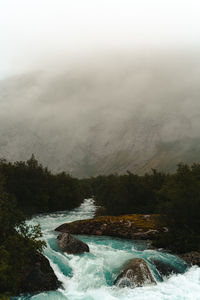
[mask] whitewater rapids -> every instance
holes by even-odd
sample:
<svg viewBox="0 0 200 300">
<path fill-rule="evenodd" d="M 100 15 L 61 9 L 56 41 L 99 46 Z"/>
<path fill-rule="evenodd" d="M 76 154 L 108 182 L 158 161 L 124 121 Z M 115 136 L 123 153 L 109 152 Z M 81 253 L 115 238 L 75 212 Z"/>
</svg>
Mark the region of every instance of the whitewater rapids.
<svg viewBox="0 0 200 300">
<path fill-rule="evenodd" d="M 40 223 L 44 238 L 47 243 L 47 247 L 44 254 L 47 256 L 54 271 L 58 278 L 63 283 L 63 288 L 58 289 L 57 291 L 41 293 L 36 295 L 21 296 L 16 299 L 21 300 L 43 300 L 47 299 L 52 300 L 144 300 L 200 300 L 200 268 L 196 267 L 192 267 L 183 274 L 173 275 L 169 278 L 162 279 L 156 271 L 153 265 L 149 264 L 158 285 L 151 285 L 134 289 L 126 288 L 120 289 L 112 284 L 119 273 L 123 263 L 132 258 L 137 257 L 141 257 L 147 260 L 152 257 L 159 256 L 162 260 L 171 262 L 176 265 L 180 272 L 184 270 L 184 264 L 177 258 L 169 254 L 148 249 L 148 243 L 141 241 L 137 241 L 123 240 L 109 237 L 87 236 L 77 236 L 82 240 L 86 242 L 90 248 L 90 253 L 86 253 L 81 255 L 70 255 L 60 252 L 58 247 L 56 238 L 58 234 L 52 230 L 64 223 L 82 219 L 93 218 L 96 209 L 92 199 L 86 199 L 80 207 L 74 210 L 36 216 L 27 222 L 32 225 Z"/>
</svg>

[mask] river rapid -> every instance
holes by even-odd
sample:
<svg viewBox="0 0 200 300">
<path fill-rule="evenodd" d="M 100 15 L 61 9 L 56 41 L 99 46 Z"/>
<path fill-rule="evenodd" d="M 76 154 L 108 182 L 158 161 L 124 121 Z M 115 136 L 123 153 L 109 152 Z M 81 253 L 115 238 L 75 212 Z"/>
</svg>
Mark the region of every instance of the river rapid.
<svg viewBox="0 0 200 300">
<path fill-rule="evenodd" d="M 184 300 L 200 300 L 200 268 L 196 267 L 189 268 L 184 274 L 173 275 L 169 278 L 162 279 L 151 262 L 151 258 L 156 257 L 173 264 L 182 272 L 186 269 L 183 262 L 176 257 L 169 254 L 158 251 L 148 249 L 148 242 L 124 240 L 109 237 L 89 236 L 79 236 L 77 237 L 88 244 L 91 252 L 80 255 L 68 255 L 59 251 L 56 238 L 58 234 L 53 231 L 56 227 L 64 223 L 82 219 L 93 218 L 95 211 L 95 207 L 92 199 L 86 199 L 80 207 L 71 211 L 58 212 L 52 214 L 35 216 L 27 223 L 33 225 L 40 223 L 43 233 L 43 237 L 47 243 L 47 247 L 44 253 L 48 258 L 53 269 L 58 278 L 64 286 L 56 291 L 27 296 L 23 296 L 16 298 L 19 300 L 43 300 L 47 299 L 52 300 L 134 300 Z M 157 285 L 151 285 L 135 289 L 125 288 L 120 289 L 112 284 L 119 273 L 122 266 L 125 262 L 134 257 L 141 257 L 146 260 L 157 282 Z"/>
</svg>

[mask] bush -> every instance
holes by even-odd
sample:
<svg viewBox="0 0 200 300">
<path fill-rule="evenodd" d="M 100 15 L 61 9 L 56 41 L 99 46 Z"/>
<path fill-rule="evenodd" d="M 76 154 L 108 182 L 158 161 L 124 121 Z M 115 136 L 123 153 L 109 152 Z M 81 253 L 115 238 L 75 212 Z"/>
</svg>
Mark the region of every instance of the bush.
<svg viewBox="0 0 200 300">
<path fill-rule="evenodd" d="M 72 209 L 80 205 L 84 198 L 80 185 L 78 180 L 63 172 L 58 174 L 52 174 L 48 169 L 43 167 L 35 158 L 33 154 L 30 159 L 25 162 L 19 161 L 21 162 L 10 163 L 6 161 L 0 161 L 0 170 L 6 179 L 5 188 L 8 193 L 15 195 L 18 207 L 27 215 L 45 212 L 45 213 L 55 211 Z"/>
<path fill-rule="evenodd" d="M 158 209 L 162 216 L 162 221 L 164 221 L 169 228 L 169 232 L 165 240 L 160 241 L 160 245 L 165 247 L 169 245 L 173 251 L 180 252 L 184 252 L 194 250 L 200 250 L 200 234 L 199 230 L 200 226 L 200 185 L 199 174 L 197 171 L 197 165 L 190 166 L 182 164 L 179 164 L 176 173 L 170 176 L 159 193 L 159 205 Z"/>
<path fill-rule="evenodd" d="M 41 238 L 41 231 L 39 226 L 30 227 L 25 224 L 25 219 L 21 211 L 18 210 L 14 196 L 11 195 L 5 192 L 3 188 L 3 184 L 2 175 L 0 175 L 0 294 L 6 293 L 11 294 L 15 294 L 18 292 L 20 281 L 27 266 L 27 265 L 31 263 L 31 260 L 35 253 L 41 252 L 46 243 L 37 238 Z"/>
</svg>

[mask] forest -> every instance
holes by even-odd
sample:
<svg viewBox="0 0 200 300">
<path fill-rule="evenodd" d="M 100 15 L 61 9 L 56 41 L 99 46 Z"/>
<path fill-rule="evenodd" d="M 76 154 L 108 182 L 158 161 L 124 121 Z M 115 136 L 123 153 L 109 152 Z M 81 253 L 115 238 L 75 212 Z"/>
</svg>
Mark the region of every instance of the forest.
<svg viewBox="0 0 200 300">
<path fill-rule="evenodd" d="M 80 185 L 78 180 L 63 172 L 59 174 L 53 175 L 48 169 L 43 167 L 32 154 L 30 159 L 25 162 L 16 162 L 12 163 L 5 160 L 0 160 L 0 298 L 7 295 L 15 295 L 19 293 L 22 276 L 36 255 L 42 252 L 45 246 L 45 242 L 41 240 L 42 234 L 39 225 L 32 227 L 26 224 L 26 218 L 37 213 L 47 213 L 60 210 L 67 210 L 72 209 L 80 205 L 83 199 Z"/>
<path fill-rule="evenodd" d="M 8 193 L 5 190 L 4 183 L 5 185 L 5 179 L 0 172 L 0 298 L 4 299 L 8 295 L 14 295 L 19 292 L 21 275 L 23 274 L 26 268 L 31 262 L 32 258 L 38 253 L 41 253 L 46 243 L 37 238 L 41 238 L 41 234 L 40 225 L 32 227 L 26 225 L 25 221 L 25 217 L 23 213 L 18 208 L 15 196 Z"/>
<path fill-rule="evenodd" d="M 43 167 L 35 158 L 33 154 L 30 159 L 25 162 L 19 161 L 12 163 L 1 159 L 0 166 L 0 171 L 5 178 L 5 188 L 7 192 L 15 196 L 17 202 L 18 208 L 22 210 L 27 215 L 39 213 L 47 213 L 55 211 L 72 209 L 80 205 L 83 199 L 79 181 L 64 172 L 57 174 L 52 174 L 48 169 Z"/>
<path fill-rule="evenodd" d="M 117 175 L 101 176 L 85 180 L 90 186 L 94 195 L 97 203 L 100 207 L 96 214 L 112 215 L 133 214 L 158 214 L 161 223 L 169 229 L 169 231 L 164 238 L 155 242 L 155 246 L 164 248 L 174 252 L 181 253 L 193 250 L 200 251 L 200 164 L 193 164 L 190 166 L 186 164 L 180 163 L 177 167 L 175 174 L 169 174 L 152 170 L 151 174 L 146 174 L 141 176 L 128 172 L 124 175 Z"/>
<path fill-rule="evenodd" d="M 83 179 L 74 178 L 65 172 L 54 174 L 38 162 L 33 154 L 30 159 L 25 162 L 8 162 L 4 160 L 0 160 L 0 294 L 6 291 L 13 294 L 17 291 L 19 278 L 21 273 L 35 253 L 41 252 L 46 245 L 41 239 L 41 231 L 39 226 L 33 227 L 28 227 L 25 222 L 26 218 L 34 214 L 65 210 L 69 210 L 79 206 L 85 198 L 93 197 L 98 208 L 96 214 L 100 215 L 149 214 L 155 213 L 159 215 L 160 220 L 169 230 L 164 239 L 156 240 L 154 245 L 178 253 L 182 253 L 194 250 L 200 251 L 200 164 L 189 165 L 181 163 L 177 166 L 176 172 L 172 174 L 157 171 L 153 169 L 151 173 L 140 176 L 127 171 L 125 175 L 112 174 Z"/>
</svg>

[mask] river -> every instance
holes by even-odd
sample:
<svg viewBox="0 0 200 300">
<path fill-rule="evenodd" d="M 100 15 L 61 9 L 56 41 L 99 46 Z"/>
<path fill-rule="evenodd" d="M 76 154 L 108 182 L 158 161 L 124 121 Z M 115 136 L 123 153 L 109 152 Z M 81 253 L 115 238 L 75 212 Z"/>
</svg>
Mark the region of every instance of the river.
<svg viewBox="0 0 200 300">
<path fill-rule="evenodd" d="M 200 300 L 200 268 L 196 267 L 192 267 L 183 274 L 173 275 L 169 278 L 161 278 L 151 262 L 151 258 L 156 257 L 173 264 L 183 273 L 185 265 L 176 257 L 169 254 L 154 250 L 148 249 L 148 243 L 143 241 L 137 241 L 123 240 L 109 237 L 89 236 L 79 236 L 77 237 L 86 242 L 90 248 L 90 253 L 86 253 L 81 255 L 68 255 L 59 251 L 56 238 L 58 234 L 52 230 L 63 223 L 82 219 L 93 218 L 95 211 L 95 206 L 92 199 L 86 199 L 80 207 L 71 211 L 58 212 L 51 214 L 39 215 L 26 222 L 32 225 L 40 223 L 43 233 L 43 237 L 47 243 L 47 247 L 45 250 L 45 254 L 48 258 L 53 269 L 59 280 L 63 283 L 63 287 L 55 291 L 32 295 L 24 297 L 23 296 L 16 298 L 19 300 L 43 300 L 47 299 L 52 300 L 131 300 L 190 300 Z M 135 289 L 125 288 L 120 289 L 112 284 L 119 273 L 122 266 L 125 262 L 134 257 L 142 257 L 147 261 L 152 271 L 157 282 L 157 285 L 151 285 Z"/>
</svg>

